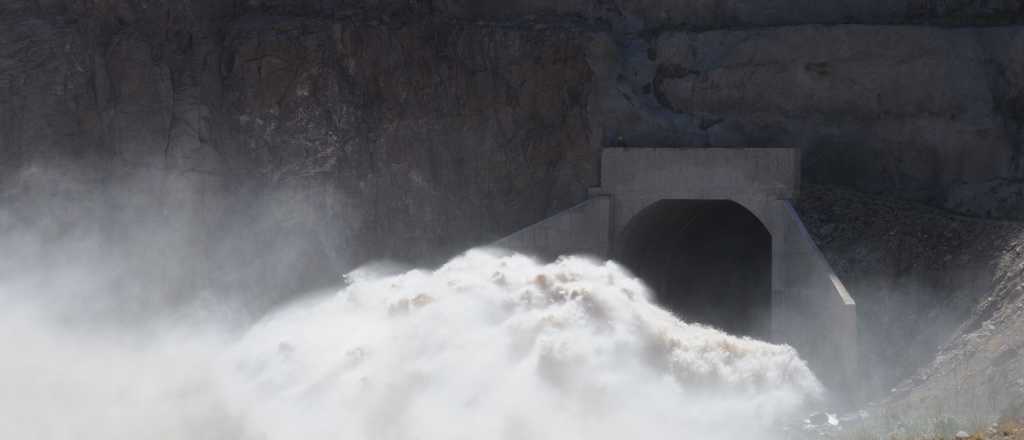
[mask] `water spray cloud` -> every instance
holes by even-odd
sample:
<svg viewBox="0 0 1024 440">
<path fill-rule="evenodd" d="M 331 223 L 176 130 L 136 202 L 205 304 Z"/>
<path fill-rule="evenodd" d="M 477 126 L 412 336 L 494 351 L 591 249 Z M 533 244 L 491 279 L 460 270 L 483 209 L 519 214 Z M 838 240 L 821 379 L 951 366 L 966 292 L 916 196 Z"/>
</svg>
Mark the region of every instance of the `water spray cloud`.
<svg viewBox="0 0 1024 440">
<path fill-rule="evenodd" d="M 349 285 L 340 292 L 295 304 L 267 317 L 238 336 L 190 328 L 168 331 L 141 344 L 131 338 L 104 338 L 61 331 L 36 316 L 9 312 L 0 316 L 3 329 L 26 337 L 0 342 L 0 348 L 16 361 L 5 363 L 0 385 L 7 391 L 0 404 L 14 419 L 0 425 L 3 438 L 98 438 L 387 439 L 493 439 L 730 438 L 763 432 L 821 394 L 821 385 L 792 348 L 731 336 L 707 327 L 683 323 L 653 304 L 645 287 L 617 265 L 572 256 L 547 265 L 519 255 L 475 249 L 434 271 L 414 270 L 394 275 L 352 274 Z"/>
<path fill-rule="evenodd" d="M 417 438 L 440 439 L 477 438 L 528 439 L 561 438 L 611 439 L 638 435 L 649 439 L 725 435 L 765 427 L 820 392 L 820 385 L 791 348 L 726 335 L 702 326 L 685 324 L 652 304 L 644 286 L 614 263 L 603 264 L 581 258 L 565 258 L 547 266 L 521 256 L 472 251 L 435 271 L 418 271 L 355 282 L 337 295 L 275 315 L 252 330 L 230 355 L 234 366 L 224 381 L 240 406 L 232 408 L 251 427 L 271 438 Z"/>
</svg>

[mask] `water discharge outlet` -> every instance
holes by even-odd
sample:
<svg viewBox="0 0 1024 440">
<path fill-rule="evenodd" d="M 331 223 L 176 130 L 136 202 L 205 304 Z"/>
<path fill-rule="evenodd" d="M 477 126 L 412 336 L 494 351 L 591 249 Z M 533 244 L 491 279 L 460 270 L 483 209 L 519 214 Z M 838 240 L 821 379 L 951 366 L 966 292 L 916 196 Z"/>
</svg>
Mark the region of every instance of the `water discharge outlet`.
<svg viewBox="0 0 1024 440">
<path fill-rule="evenodd" d="M 652 287 L 658 302 L 683 319 L 795 347 L 835 396 L 855 396 L 857 388 L 858 350 L 855 302 L 815 245 L 790 203 L 799 190 L 799 152 L 791 148 L 610 148 L 603 151 L 601 186 L 592 190 L 590 199 L 501 240 L 494 245 L 547 258 L 581 253 L 620 261 Z"/>
</svg>

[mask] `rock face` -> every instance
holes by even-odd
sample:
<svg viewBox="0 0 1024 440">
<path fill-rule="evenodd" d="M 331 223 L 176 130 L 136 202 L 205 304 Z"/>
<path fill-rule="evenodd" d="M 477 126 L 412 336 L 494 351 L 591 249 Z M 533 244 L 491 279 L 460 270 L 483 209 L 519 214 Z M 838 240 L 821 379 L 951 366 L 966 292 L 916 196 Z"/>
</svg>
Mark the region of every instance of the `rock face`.
<svg viewBox="0 0 1024 440">
<path fill-rule="evenodd" d="M 991 186 L 1008 185 L 1020 174 L 1021 117 L 1017 108 L 1024 99 L 1024 77 L 1017 71 L 1024 55 L 1024 34 L 1018 28 L 976 29 L 944 29 L 925 27 L 859 26 L 800 26 L 753 31 L 723 31 L 661 34 L 654 48 L 658 66 L 650 89 L 661 105 L 691 121 L 696 143 L 717 146 L 760 144 L 800 146 L 804 152 L 806 181 L 849 186 L 871 192 L 894 192 L 906 197 L 981 216 L 1016 216 L 1022 207 L 1019 200 L 996 200 L 976 194 Z"/>
<path fill-rule="evenodd" d="M 495 233 L 528 223 L 548 212 L 578 201 L 593 182 L 595 146 L 588 140 L 586 106 L 592 75 L 585 59 L 585 37 L 567 28 L 529 31 L 468 25 L 415 24 L 392 30 L 375 24 L 282 20 L 271 23 L 242 21 L 229 29 L 221 59 L 223 94 L 219 123 L 227 150 L 243 152 L 245 168 L 263 168 L 273 181 L 327 173 L 363 208 L 365 229 L 361 231 L 387 255 L 413 258 L 435 252 L 452 252 L 469 243 L 485 241 Z"/>
<path fill-rule="evenodd" d="M 0 116 L 5 169 L 14 169 L 31 164 L 94 160 L 109 172 L 160 171 L 192 179 L 250 183 L 260 191 L 281 186 L 326 186 L 346 200 L 346 207 L 322 212 L 325 222 L 352 229 L 359 242 L 332 251 L 349 253 L 354 261 L 388 256 L 415 260 L 441 258 L 468 245 L 484 242 L 579 200 L 595 182 L 596 146 L 589 138 L 586 108 L 593 75 L 586 59 L 589 36 L 572 26 L 535 27 L 450 23 L 437 18 L 406 22 L 388 22 L 387 17 L 305 18 L 301 5 L 286 8 L 295 15 L 278 16 L 275 5 L 252 6 L 261 15 L 210 5 L 204 10 L 185 4 L 170 7 L 141 1 L 40 6 L 11 3 L 0 27 Z M 69 15 L 47 15 L 49 8 Z M 233 14 L 221 20 L 224 9 Z"/>
<path fill-rule="evenodd" d="M 6 168 L 62 160 L 94 160 L 117 169 L 148 169 L 273 186 L 285 181 L 318 182 L 346 195 L 361 244 L 348 248 L 361 259 L 383 256 L 428 260 L 501 235 L 580 200 L 596 179 L 597 151 L 608 145 L 718 146 L 784 144 L 803 148 L 807 180 L 899 195 L 971 214 L 1024 218 L 1019 157 L 1024 119 L 1024 36 L 1020 2 L 704 2 L 583 0 L 498 2 L 461 1 L 284 1 L 6 0 L 0 3 L 0 147 Z"/>
</svg>

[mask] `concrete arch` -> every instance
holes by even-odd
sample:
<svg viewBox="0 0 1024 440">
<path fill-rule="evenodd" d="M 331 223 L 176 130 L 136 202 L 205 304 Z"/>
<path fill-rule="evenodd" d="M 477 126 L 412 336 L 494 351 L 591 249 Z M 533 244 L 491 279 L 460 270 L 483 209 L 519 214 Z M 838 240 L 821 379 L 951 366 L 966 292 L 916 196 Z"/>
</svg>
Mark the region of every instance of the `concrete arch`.
<svg viewBox="0 0 1024 440">
<path fill-rule="evenodd" d="M 637 197 L 623 198 L 616 210 L 616 215 L 619 220 L 614 227 L 616 236 L 620 235 L 631 220 L 652 206 L 666 200 L 688 200 L 697 201 L 701 200 L 712 201 L 726 201 L 735 203 L 757 218 L 771 234 L 771 228 L 775 225 L 774 218 L 768 213 L 769 209 L 765 205 L 764 200 L 759 200 L 746 197 L 706 197 L 692 194 L 687 196 L 669 197 Z"/>
<path fill-rule="evenodd" d="M 707 324 L 734 334 L 766 339 L 771 337 L 772 257 L 772 240 L 770 232 L 760 219 L 741 204 L 730 200 L 703 200 L 663 199 L 644 208 L 629 220 L 621 233 L 612 257 L 643 279 L 654 292 L 658 303 L 686 321 Z"/>
</svg>

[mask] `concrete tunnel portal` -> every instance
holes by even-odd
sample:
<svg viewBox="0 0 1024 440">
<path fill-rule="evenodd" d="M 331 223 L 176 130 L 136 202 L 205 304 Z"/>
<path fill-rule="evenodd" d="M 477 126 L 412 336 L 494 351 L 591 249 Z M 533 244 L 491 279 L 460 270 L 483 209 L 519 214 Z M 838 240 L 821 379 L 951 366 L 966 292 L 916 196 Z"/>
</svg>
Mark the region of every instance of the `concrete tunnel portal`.
<svg viewBox="0 0 1024 440">
<path fill-rule="evenodd" d="M 791 201 L 798 196 L 800 177 L 800 150 L 793 148 L 646 148 L 605 148 L 601 154 L 600 186 L 590 188 L 585 200 L 493 243 L 498 247 L 553 260 L 561 255 L 583 254 L 618 261 L 646 282 L 654 292 L 656 301 L 685 321 L 704 323 L 732 333 L 789 345 L 796 349 L 830 390 L 856 390 L 858 362 L 856 305 L 804 226 Z"/>
<path fill-rule="evenodd" d="M 771 312 L 772 242 L 770 232 L 753 213 L 737 203 L 727 200 L 661 200 L 643 209 L 625 226 L 613 255 L 621 263 L 646 282 L 656 295 L 656 301 L 685 321 L 705 324 L 739 335 L 768 338 L 771 330 Z"/>
</svg>

